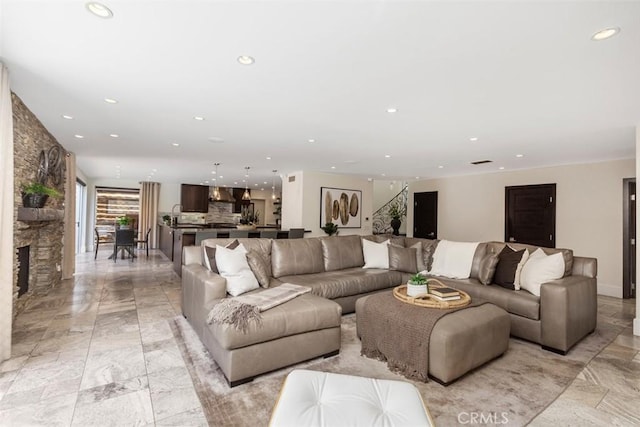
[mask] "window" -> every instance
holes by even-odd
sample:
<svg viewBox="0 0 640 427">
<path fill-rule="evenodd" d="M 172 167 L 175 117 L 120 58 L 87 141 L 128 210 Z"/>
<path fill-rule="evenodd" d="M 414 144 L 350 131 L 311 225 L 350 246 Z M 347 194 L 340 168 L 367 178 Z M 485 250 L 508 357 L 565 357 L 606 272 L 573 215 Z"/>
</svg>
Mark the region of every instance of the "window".
<svg viewBox="0 0 640 427">
<path fill-rule="evenodd" d="M 133 219 L 134 230 L 137 225 L 139 213 L 139 189 L 134 189 L 96 187 L 96 226 L 99 230 L 110 231 L 114 230 L 116 219 L 122 216 L 127 216 Z"/>
</svg>

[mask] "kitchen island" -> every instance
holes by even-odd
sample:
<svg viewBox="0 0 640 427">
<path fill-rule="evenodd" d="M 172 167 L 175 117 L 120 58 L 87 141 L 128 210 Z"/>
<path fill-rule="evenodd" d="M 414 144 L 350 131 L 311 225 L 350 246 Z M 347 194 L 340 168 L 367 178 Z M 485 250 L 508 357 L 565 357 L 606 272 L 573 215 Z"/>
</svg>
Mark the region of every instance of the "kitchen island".
<svg viewBox="0 0 640 427">
<path fill-rule="evenodd" d="M 196 245 L 206 238 L 223 238 L 230 237 L 230 234 L 238 232 L 238 228 L 224 227 L 213 227 L 202 224 L 188 224 L 168 225 L 163 223 L 159 223 L 159 247 L 166 257 L 173 262 L 174 270 L 181 277 L 182 252 L 183 247 Z M 273 226 L 259 226 L 254 230 L 247 230 L 247 237 L 252 238 L 256 238 L 261 237 L 261 231 L 270 231 L 272 235 L 279 239 L 285 239 L 290 238 L 289 230 L 283 230 Z"/>
</svg>

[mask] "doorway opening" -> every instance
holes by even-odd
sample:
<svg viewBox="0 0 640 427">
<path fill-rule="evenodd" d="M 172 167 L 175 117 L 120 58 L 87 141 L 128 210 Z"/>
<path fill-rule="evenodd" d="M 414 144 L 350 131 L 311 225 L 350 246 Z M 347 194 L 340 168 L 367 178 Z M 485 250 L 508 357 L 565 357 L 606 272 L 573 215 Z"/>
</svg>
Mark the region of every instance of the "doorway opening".
<svg viewBox="0 0 640 427">
<path fill-rule="evenodd" d="M 438 207 L 438 191 L 433 191 L 431 192 L 426 192 L 414 193 L 414 231 L 413 236 L 415 237 L 431 239 L 437 239 Z"/>
<path fill-rule="evenodd" d="M 623 298 L 635 298 L 636 294 L 636 197 L 636 178 L 623 179 Z"/>
</svg>

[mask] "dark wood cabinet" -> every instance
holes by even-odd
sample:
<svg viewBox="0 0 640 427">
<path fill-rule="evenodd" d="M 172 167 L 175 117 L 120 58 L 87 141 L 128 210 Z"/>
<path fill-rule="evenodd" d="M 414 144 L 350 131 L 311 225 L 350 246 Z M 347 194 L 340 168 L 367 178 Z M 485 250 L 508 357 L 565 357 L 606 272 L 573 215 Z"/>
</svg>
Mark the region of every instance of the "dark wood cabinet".
<svg viewBox="0 0 640 427">
<path fill-rule="evenodd" d="M 233 206 L 233 213 L 241 213 L 242 211 L 242 207 L 245 206 L 249 206 L 250 202 L 250 200 L 242 200 L 242 197 L 246 189 L 242 188 L 233 188 L 233 193 L 232 193 L 235 200 L 235 202 Z M 249 194 L 251 194 L 251 190 L 249 188 Z"/>
<path fill-rule="evenodd" d="M 182 212 L 200 212 L 207 213 L 209 206 L 209 186 L 200 185 L 182 184 L 181 187 L 181 198 Z"/>
</svg>

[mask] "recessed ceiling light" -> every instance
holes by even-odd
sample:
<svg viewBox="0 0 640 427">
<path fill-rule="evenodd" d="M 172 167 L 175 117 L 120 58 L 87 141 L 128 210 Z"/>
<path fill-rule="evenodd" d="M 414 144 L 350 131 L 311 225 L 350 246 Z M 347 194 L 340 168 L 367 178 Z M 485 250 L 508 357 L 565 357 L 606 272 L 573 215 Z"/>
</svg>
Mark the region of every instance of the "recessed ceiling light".
<svg viewBox="0 0 640 427">
<path fill-rule="evenodd" d="M 78 139 L 82 139 L 85 137 L 82 135 L 77 134 L 73 136 Z"/>
<path fill-rule="evenodd" d="M 310 143 L 314 143 L 315 141 L 315 139 L 308 139 L 309 144 Z"/>
<path fill-rule="evenodd" d="M 384 173 L 383 173 L 380 175 L 384 177 L 387 175 Z"/>
<path fill-rule="evenodd" d="M 238 182 L 236 181 L 234 181 L 234 185 L 238 185 Z"/>
<path fill-rule="evenodd" d="M 257 187 L 259 185 L 256 183 L 253 185 Z"/>
<path fill-rule="evenodd" d="M 443 165 L 439 165 L 438 167 L 439 169 L 443 169 L 445 167 Z"/>
<path fill-rule="evenodd" d="M 194 116 L 194 118 L 193 116 L 194 120 L 199 121 L 203 121 L 205 120 L 204 117 L 200 116 Z"/>
<path fill-rule="evenodd" d="M 271 160 L 272 158 L 269 156 L 266 157 L 267 160 Z"/>
<path fill-rule="evenodd" d="M 153 168 L 155 169 L 152 169 L 152 172 L 157 172 L 157 169 Z"/>
<path fill-rule="evenodd" d="M 391 155 L 387 155 L 389 154 L 385 155 L 385 158 L 391 158 Z"/>
<path fill-rule="evenodd" d="M 259 189 L 262 191 L 264 191 L 264 188 Z"/>
<path fill-rule="evenodd" d="M 418 176 L 416 176 L 415 179 L 420 179 L 420 177 Z"/>
<path fill-rule="evenodd" d="M 336 167 L 335 166 L 331 166 L 331 169 L 336 169 Z"/>
<path fill-rule="evenodd" d="M 472 142 L 476 142 L 478 139 L 478 137 L 472 137 L 468 139 Z"/>
<path fill-rule="evenodd" d="M 108 19 L 113 17 L 113 12 L 109 8 L 102 4 L 97 2 L 87 2 L 85 5 L 88 11 L 97 16 L 104 19 Z"/>
<path fill-rule="evenodd" d="M 221 175 L 219 175 L 219 178 L 221 179 L 225 178 Z"/>
<path fill-rule="evenodd" d="M 599 41 L 607 39 L 614 36 L 615 35 L 620 32 L 620 28 L 616 27 L 611 27 L 613 28 L 609 28 L 601 30 L 593 34 L 591 38 L 595 41 Z"/>
<path fill-rule="evenodd" d="M 179 143 L 175 143 L 175 142 L 171 144 L 172 146 L 177 147 L 181 145 Z"/>
<path fill-rule="evenodd" d="M 396 113 L 398 111 L 397 108 L 387 108 L 386 112 L 387 111 L 389 113 Z"/>
<path fill-rule="evenodd" d="M 203 181 L 206 183 L 209 183 L 209 181 L 207 180 Z"/>
<path fill-rule="evenodd" d="M 253 57 L 245 55 L 242 55 L 237 58 L 237 60 L 238 62 L 243 65 L 250 65 L 254 63 L 255 61 Z"/>
<path fill-rule="evenodd" d="M 517 159 L 518 158 L 521 158 L 525 156 L 522 154 L 516 154 Z"/>
<path fill-rule="evenodd" d="M 263 184 L 265 184 L 265 185 L 269 183 L 266 181 L 264 181 Z"/>
<path fill-rule="evenodd" d="M 62 118 L 69 120 L 72 120 L 73 118 L 73 116 L 67 115 L 62 115 Z"/>
<path fill-rule="evenodd" d="M 115 104 L 119 102 L 118 101 L 114 99 L 110 98 L 104 98 L 104 102 L 111 104 Z"/>
<path fill-rule="evenodd" d="M 110 134 L 110 137 L 114 138 L 118 138 L 120 136 L 117 134 Z"/>
<path fill-rule="evenodd" d="M 499 167 L 499 170 L 504 170 L 505 168 L 506 167 L 503 166 Z"/>
</svg>

